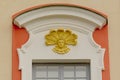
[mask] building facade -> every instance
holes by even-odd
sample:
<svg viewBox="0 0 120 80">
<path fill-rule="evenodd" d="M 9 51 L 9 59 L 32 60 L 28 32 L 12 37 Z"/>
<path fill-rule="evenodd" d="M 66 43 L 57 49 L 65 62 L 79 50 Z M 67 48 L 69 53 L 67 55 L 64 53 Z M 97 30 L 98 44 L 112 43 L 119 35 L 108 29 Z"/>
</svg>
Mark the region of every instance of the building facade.
<svg viewBox="0 0 120 80">
<path fill-rule="evenodd" d="M 118 64 L 119 58 L 119 37 L 116 36 L 119 34 L 119 12 L 120 14 L 119 7 L 119 1 L 114 1 L 110 0 L 110 2 L 101 0 L 102 1 L 84 1 L 74 0 L 64 1 L 64 4 L 62 0 L 52 1 L 47 0 L 41 1 L 36 2 L 32 0 L 28 2 L 27 0 L 22 1 L 17 1 L 13 2 L 5 1 L 1 1 L 2 8 L 0 9 L 2 10 L 0 15 L 2 19 L 1 24 L 2 26 L 0 27 L 1 43 L 0 47 L 1 51 L 0 53 L 1 57 L 1 73 L 0 78 L 6 80 L 17 80 L 15 79 L 22 80 L 38 80 L 35 76 L 39 77 L 40 73 L 37 75 L 34 74 L 36 67 L 39 67 L 43 70 L 46 66 L 47 74 L 41 76 L 47 75 L 47 79 L 53 80 L 57 80 L 59 78 L 53 78 L 49 77 L 49 66 L 52 71 L 51 64 L 58 72 L 60 80 L 67 79 L 65 80 L 76 78 L 74 79 L 93 80 L 106 80 L 115 79 L 119 80 L 119 62 Z M 57 43 L 56 47 L 46 46 L 56 44 L 50 41 L 48 35 L 52 35 L 52 32 L 56 32 L 60 35 L 63 34 L 65 35 L 70 34 L 74 36 L 74 41 L 65 43 L 63 41 L 62 36 Z M 63 71 L 72 70 L 72 66 L 74 66 L 73 72 L 74 76 L 69 78 L 68 73 Z M 77 72 L 81 67 L 85 68 L 85 74 Z M 42 25 L 46 25 L 46 27 L 40 28 L 35 25 L 43 24 L 41 23 L 45 23 Z M 54 21 L 54 25 L 48 26 L 47 22 L 53 23 Z M 84 36 L 89 33 L 93 33 L 95 35 L 89 34 L 89 36 Z M 68 49 L 68 45 L 77 45 L 75 46 L 71 46 Z M 37 78 L 46 80 L 44 77 Z M 81 78 L 78 74 L 84 75 Z M 64 43 L 66 48 L 65 47 L 63 51 L 63 47 Z M 37 27 L 30 27 L 32 25 L 36 26 Z M 82 25 L 89 26 L 91 27 L 85 27 Z M 102 29 L 97 31 L 96 28 Z M 78 28 L 76 25 L 82 26 Z M 49 31 L 52 27 L 53 31 Z M 39 46 L 39 40 L 41 45 L 43 46 Z M 43 11 L 40 14 L 39 11 Z M 59 34 L 60 30 L 62 33 Z M 19 29 L 23 27 L 24 29 Z M 45 46 L 45 41 L 47 41 Z M 105 56 L 102 54 L 107 54 Z M 43 68 L 40 66 L 45 66 Z M 66 74 L 67 78 L 66 76 L 62 74 Z M 66 9 L 63 11 L 61 10 Z M 38 14 L 37 12 L 38 9 Z M 20 54 L 25 54 L 23 55 Z M 72 71 L 71 74 L 72 76 Z"/>
</svg>

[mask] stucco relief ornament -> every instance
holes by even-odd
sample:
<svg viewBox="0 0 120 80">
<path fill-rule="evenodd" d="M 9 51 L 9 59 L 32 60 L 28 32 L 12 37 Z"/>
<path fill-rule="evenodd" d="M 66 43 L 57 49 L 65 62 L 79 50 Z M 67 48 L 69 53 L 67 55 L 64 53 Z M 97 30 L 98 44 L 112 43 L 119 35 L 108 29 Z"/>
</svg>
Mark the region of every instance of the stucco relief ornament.
<svg viewBox="0 0 120 80">
<path fill-rule="evenodd" d="M 57 30 L 52 30 L 49 32 L 50 33 L 45 36 L 46 42 L 45 42 L 47 46 L 51 45 L 55 45 L 55 46 L 52 50 L 57 53 L 60 54 L 64 54 L 69 52 L 70 50 L 70 48 L 68 48 L 68 45 L 76 45 L 77 43 L 77 35 L 73 33 L 71 33 L 73 32 L 69 30 L 59 29 Z"/>
</svg>

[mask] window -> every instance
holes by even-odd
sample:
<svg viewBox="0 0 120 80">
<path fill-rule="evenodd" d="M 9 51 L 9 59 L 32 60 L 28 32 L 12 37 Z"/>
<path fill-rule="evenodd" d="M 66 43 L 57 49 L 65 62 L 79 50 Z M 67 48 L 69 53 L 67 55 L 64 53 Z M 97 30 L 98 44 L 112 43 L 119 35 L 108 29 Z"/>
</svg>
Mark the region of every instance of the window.
<svg viewBox="0 0 120 80">
<path fill-rule="evenodd" d="M 33 69 L 32 67 L 33 71 L 33 77 L 32 75 L 33 79 L 34 80 L 90 80 L 90 76 L 88 75 L 90 75 L 90 71 L 89 64 L 33 64 Z"/>
</svg>

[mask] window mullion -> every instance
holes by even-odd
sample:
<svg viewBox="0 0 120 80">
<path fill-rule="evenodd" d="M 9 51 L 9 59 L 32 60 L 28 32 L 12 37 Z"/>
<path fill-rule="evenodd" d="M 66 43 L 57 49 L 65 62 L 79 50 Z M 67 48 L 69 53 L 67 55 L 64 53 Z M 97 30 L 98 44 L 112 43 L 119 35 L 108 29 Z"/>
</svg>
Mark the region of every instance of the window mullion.
<svg viewBox="0 0 120 80">
<path fill-rule="evenodd" d="M 76 80 L 76 66 L 74 64 L 74 80 Z"/>
<path fill-rule="evenodd" d="M 33 75 L 32 80 L 36 80 L 36 74 L 37 70 L 36 72 L 36 66 L 33 65 L 32 68 L 33 72 L 32 70 L 32 77 Z"/>
<path fill-rule="evenodd" d="M 86 76 L 87 78 L 85 79 L 90 80 L 90 69 L 89 65 L 86 65 L 87 69 L 86 70 Z"/>
<path fill-rule="evenodd" d="M 64 74 L 63 76 L 64 72 L 63 65 L 60 65 L 59 68 L 59 80 L 64 80 Z"/>
<path fill-rule="evenodd" d="M 47 78 L 46 79 L 48 80 L 48 64 L 47 66 L 47 70 L 46 68 L 47 74 Z"/>
</svg>

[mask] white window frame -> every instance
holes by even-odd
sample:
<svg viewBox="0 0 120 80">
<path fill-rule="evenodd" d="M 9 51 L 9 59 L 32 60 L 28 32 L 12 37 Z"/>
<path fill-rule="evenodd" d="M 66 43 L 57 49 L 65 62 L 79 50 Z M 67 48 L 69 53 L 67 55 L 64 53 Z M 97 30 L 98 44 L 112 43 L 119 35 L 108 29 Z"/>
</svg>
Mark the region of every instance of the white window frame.
<svg viewBox="0 0 120 80">
<path fill-rule="evenodd" d="M 37 62 L 41 63 L 48 62 L 58 62 L 56 63 L 63 62 L 79 62 L 77 63 L 84 62 L 89 62 L 90 64 L 90 70 L 91 70 L 90 74 L 91 78 L 90 80 L 102 80 L 102 70 L 104 70 L 104 57 L 105 49 L 103 48 L 94 41 L 92 36 L 95 29 L 97 28 L 101 29 L 106 23 L 107 25 L 107 19 L 103 16 L 100 14 L 82 7 L 79 7 L 74 5 L 56 4 L 52 4 L 50 5 L 44 6 L 35 8 L 35 9 L 24 12 L 24 14 L 21 14 L 15 17 L 13 22 L 16 25 L 20 28 L 25 28 L 29 34 L 29 38 L 28 41 L 19 48 L 17 50 L 19 58 L 19 68 L 22 72 L 22 80 L 32 80 L 32 63 Z M 68 28 L 73 30 L 78 36 L 78 41 L 81 41 L 81 43 L 79 42 L 75 48 L 71 47 L 72 49 L 68 54 L 62 55 L 55 54 L 55 53 L 51 51 L 51 47 L 48 47 L 44 45 L 40 46 L 38 43 L 43 44 L 44 42 L 44 40 L 43 35 L 47 34 L 50 28 L 54 29 L 59 28 L 59 26 L 63 26 L 64 29 Z M 83 42 L 85 44 L 82 44 L 82 40 Z"/>
</svg>

